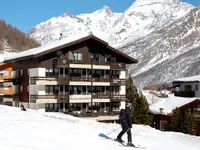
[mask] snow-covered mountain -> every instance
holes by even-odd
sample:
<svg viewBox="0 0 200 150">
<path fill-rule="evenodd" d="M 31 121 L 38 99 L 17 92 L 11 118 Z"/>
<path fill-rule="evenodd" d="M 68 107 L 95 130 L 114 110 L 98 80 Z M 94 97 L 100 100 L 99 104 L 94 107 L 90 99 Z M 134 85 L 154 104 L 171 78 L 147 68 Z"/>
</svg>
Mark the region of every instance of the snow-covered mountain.
<svg viewBox="0 0 200 150">
<path fill-rule="evenodd" d="M 160 30 L 154 32 L 147 36 L 126 44 L 126 46 L 119 48 L 125 51 L 133 53 L 131 54 L 136 53 L 139 60 L 144 60 L 139 62 L 136 66 L 131 66 L 129 71 L 133 74 L 135 82 L 142 87 L 146 85 L 161 82 L 168 82 L 180 77 L 190 76 L 199 74 L 200 68 L 198 64 L 200 59 L 199 60 L 200 54 L 200 20 L 198 19 L 200 16 L 200 7 L 192 10 L 185 16 L 177 20 L 168 26 L 163 28 Z"/>
<path fill-rule="evenodd" d="M 108 137 L 115 138 L 121 129 L 120 125 L 118 124 L 99 123 L 93 120 L 82 118 L 73 117 L 65 114 L 59 113 L 47 113 L 39 111 L 33 110 L 29 110 L 26 112 L 21 111 L 20 108 L 9 107 L 0 105 L 0 127 L 1 129 L 0 134 L 0 149 L 3 150 L 64 150 L 69 149 L 78 150 L 82 149 L 93 150 L 122 150 L 127 149 L 120 144 L 111 140 L 107 140 L 98 136 L 99 133 L 109 134 Z M 200 137 L 193 136 L 187 135 L 181 133 L 169 132 L 163 132 L 155 129 L 148 126 L 142 125 L 133 125 L 132 130 L 133 144 L 147 147 L 146 150 L 177 150 L 177 148 L 184 150 L 199 150 L 200 144 Z M 125 134 L 122 139 L 127 143 L 127 137 Z M 116 129 L 115 131 L 112 130 Z M 109 132 L 113 131 L 112 133 Z"/>
<path fill-rule="evenodd" d="M 191 5 L 180 1 L 181 0 L 136 0 L 124 13 L 115 13 L 107 6 L 90 14 L 82 14 L 75 16 L 68 12 L 60 16 L 52 18 L 38 25 L 29 32 L 29 35 L 37 41 L 43 44 L 54 41 L 59 39 L 61 32 L 63 38 L 81 34 L 84 33 L 93 34 L 108 42 L 111 46 L 115 47 L 139 60 L 139 64 L 130 66 L 130 71 L 134 78 L 136 84 L 140 87 L 157 82 L 162 82 L 161 78 L 166 80 L 163 81 L 171 81 L 175 76 L 179 77 L 188 73 L 181 73 L 177 70 L 173 70 L 174 76 L 170 69 L 168 73 L 162 74 L 163 70 L 159 69 L 154 72 L 148 71 L 154 67 L 161 68 L 160 64 L 164 65 L 164 61 L 170 60 L 194 47 L 199 45 L 198 40 L 198 17 L 199 9 L 195 8 Z M 169 74 L 171 78 L 166 78 L 167 74 Z M 173 61 L 169 61 L 170 64 Z"/>
<path fill-rule="evenodd" d="M 105 6 L 101 9 L 94 12 L 90 14 L 82 14 L 75 16 L 68 12 L 60 16 L 52 18 L 38 25 L 29 32 L 30 36 L 34 38 L 42 44 L 50 42 L 59 39 L 60 33 L 62 33 L 63 37 L 67 37 L 84 32 L 92 33 L 101 38 L 109 42 L 110 45 L 117 45 L 127 39 L 133 40 L 133 37 L 137 38 L 148 34 L 158 28 L 165 26 L 170 23 L 184 15 L 191 9 L 194 7 L 186 3 L 181 2 L 178 0 L 137 0 L 123 13 L 115 13 L 107 6 Z"/>
</svg>

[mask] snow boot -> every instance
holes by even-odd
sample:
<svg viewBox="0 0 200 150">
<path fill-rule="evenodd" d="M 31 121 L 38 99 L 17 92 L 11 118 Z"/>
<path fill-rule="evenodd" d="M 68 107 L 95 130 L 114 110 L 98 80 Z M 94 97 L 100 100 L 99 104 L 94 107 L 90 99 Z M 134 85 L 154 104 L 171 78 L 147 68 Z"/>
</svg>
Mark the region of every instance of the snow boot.
<svg viewBox="0 0 200 150">
<path fill-rule="evenodd" d="M 120 143 L 124 143 L 125 142 L 121 139 L 117 138 L 114 140 Z"/>
<path fill-rule="evenodd" d="M 127 145 L 127 146 L 134 147 L 136 146 L 132 143 L 130 141 Z"/>
</svg>

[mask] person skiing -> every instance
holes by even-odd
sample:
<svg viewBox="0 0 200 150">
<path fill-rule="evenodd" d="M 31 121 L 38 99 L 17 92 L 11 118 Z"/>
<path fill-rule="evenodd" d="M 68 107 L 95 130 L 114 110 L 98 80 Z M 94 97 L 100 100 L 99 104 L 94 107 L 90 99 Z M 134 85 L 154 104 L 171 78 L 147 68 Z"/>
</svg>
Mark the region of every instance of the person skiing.
<svg viewBox="0 0 200 150">
<path fill-rule="evenodd" d="M 115 140 L 121 143 L 125 142 L 121 139 L 125 132 L 127 132 L 128 137 L 128 141 L 127 146 L 132 146 L 136 147 L 134 146 L 136 145 L 132 144 L 132 136 L 131 132 L 132 124 L 131 106 L 131 103 L 126 103 L 126 105 L 125 109 L 121 109 L 120 112 L 120 122 L 122 129 L 122 131 L 120 132 Z"/>
<path fill-rule="evenodd" d="M 25 105 L 21 105 L 21 111 L 26 111 L 26 110 L 24 106 Z"/>
</svg>

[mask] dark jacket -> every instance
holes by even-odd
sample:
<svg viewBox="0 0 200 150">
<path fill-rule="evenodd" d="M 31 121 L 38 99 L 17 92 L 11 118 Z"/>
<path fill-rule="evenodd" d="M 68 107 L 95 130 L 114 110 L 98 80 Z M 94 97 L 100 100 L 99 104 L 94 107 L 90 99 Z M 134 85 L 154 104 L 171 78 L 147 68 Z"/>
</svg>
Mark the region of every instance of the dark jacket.
<svg viewBox="0 0 200 150">
<path fill-rule="evenodd" d="M 21 109 L 22 111 L 26 111 L 25 107 L 22 105 L 21 104 Z"/>
<path fill-rule="evenodd" d="M 131 109 L 128 107 L 124 108 L 126 109 L 121 109 L 120 114 L 120 123 L 123 129 L 126 130 L 129 128 L 132 128 L 132 120 Z"/>
</svg>

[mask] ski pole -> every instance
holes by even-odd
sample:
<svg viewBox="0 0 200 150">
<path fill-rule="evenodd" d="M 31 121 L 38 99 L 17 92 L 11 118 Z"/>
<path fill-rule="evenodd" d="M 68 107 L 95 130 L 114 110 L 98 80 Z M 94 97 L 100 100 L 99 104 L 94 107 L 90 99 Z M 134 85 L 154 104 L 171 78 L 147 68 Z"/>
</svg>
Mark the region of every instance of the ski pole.
<svg viewBox="0 0 200 150">
<path fill-rule="evenodd" d="M 125 131 L 127 132 L 131 129 L 129 128 Z"/>
<path fill-rule="evenodd" d="M 120 128 L 121 128 L 121 126 L 113 130 L 107 134 L 105 135 L 108 135 L 112 133 Z"/>
</svg>

